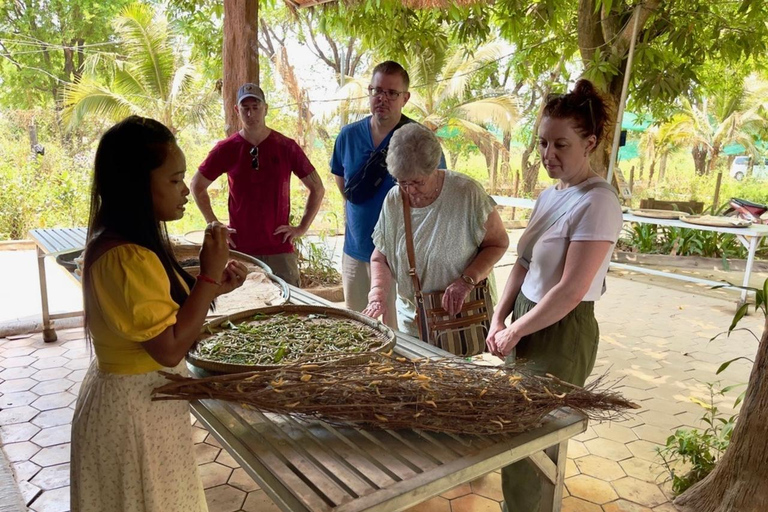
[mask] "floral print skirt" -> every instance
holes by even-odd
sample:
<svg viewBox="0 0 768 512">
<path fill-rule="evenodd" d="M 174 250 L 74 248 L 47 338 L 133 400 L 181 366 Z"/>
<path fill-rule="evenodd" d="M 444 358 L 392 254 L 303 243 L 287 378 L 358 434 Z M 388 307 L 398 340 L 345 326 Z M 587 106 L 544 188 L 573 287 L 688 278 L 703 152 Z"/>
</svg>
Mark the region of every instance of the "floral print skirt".
<svg viewBox="0 0 768 512">
<path fill-rule="evenodd" d="M 168 381 L 157 372 L 135 375 L 118 375 L 100 371 L 95 358 L 81 386 L 73 419 L 71 450 L 71 512 L 207 512 L 206 500 L 195 458 L 188 401 L 151 401 L 151 390 Z M 175 368 L 167 370 L 186 375 L 186 367 L 184 361 Z"/>
</svg>

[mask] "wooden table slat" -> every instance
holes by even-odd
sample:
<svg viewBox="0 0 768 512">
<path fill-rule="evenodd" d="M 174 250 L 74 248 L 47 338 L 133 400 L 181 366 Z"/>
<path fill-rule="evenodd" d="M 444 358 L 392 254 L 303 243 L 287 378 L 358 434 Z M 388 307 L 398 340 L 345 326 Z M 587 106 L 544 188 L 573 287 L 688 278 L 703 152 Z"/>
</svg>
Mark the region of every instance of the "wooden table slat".
<svg viewBox="0 0 768 512">
<path fill-rule="evenodd" d="M 398 481 L 402 480 L 401 476 L 396 473 L 379 460 L 350 440 L 349 434 L 343 431 L 349 427 L 338 428 L 324 422 L 319 422 L 328 432 L 334 435 L 338 442 L 331 444 L 333 450 L 341 455 L 346 457 L 348 461 L 353 462 L 359 470 L 364 471 L 366 475 L 380 487 L 384 487 Z M 362 465 L 357 461 L 363 461 Z"/>
<path fill-rule="evenodd" d="M 274 425 L 273 433 L 279 441 L 280 450 L 283 455 L 290 460 L 304 460 L 311 465 L 313 474 L 317 473 L 323 481 L 327 479 L 342 491 L 344 496 L 338 499 L 342 502 L 370 493 L 374 488 L 358 472 L 350 469 L 343 459 L 323 448 L 323 442 L 333 441 L 329 434 L 324 440 L 320 436 L 325 430 L 320 427 L 297 428 L 298 423 L 286 417 L 280 417 L 279 422 L 266 420 L 262 413 L 255 412 L 256 416 Z"/>
<path fill-rule="evenodd" d="M 416 431 L 404 429 L 396 431 L 388 431 L 389 434 L 397 438 L 412 449 L 424 454 L 432 459 L 435 464 L 443 464 L 460 457 L 462 455 L 445 444 L 440 442 L 433 438 L 429 438 Z"/>
<path fill-rule="evenodd" d="M 303 441 L 310 445 L 307 449 L 319 452 L 315 457 L 319 460 L 327 460 L 326 465 L 336 468 L 337 472 L 348 472 L 357 479 L 361 480 L 365 487 L 355 488 L 355 492 L 359 495 L 365 494 L 371 491 L 391 484 L 394 480 L 375 463 L 349 447 L 331 431 L 325 423 L 318 421 L 313 422 L 311 426 L 289 417 L 285 417 L 292 427 L 285 432 L 298 442 Z"/>
<path fill-rule="evenodd" d="M 255 411 L 246 411 L 243 417 L 252 422 L 254 417 L 259 419 L 262 427 L 267 427 L 261 431 L 262 441 L 268 445 L 273 455 L 279 458 L 282 469 L 292 472 L 314 490 L 314 494 L 333 507 L 349 501 L 353 498 L 336 478 L 330 474 L 328 470 L 307 456 L 306 452 L 302 450 L 283 432 L 282 428 L 269 419 L 262 413 Z M 305 496 L 296 496 L 303 500 Z"/>
<path fill-rule="evenodd" d="M 313 510 L 329 511 L 333 509 L 333 504 L 307 476 L 302 470 L 301 463 L 299 468 L 281 452 L 274 444 L 275 440 L 268 435 L 264 435 L 263 429 L 256 429 L 243 413 L 242 409 L 232 407 L 233 418 L 240 424 L 236 435 L 247 439 L 247 446 L 252 455 L 256 457 L 277 476 L 278 480 L 285 483 L 294 495 L 306 506 Z M 269 425 L 259 425 L 264 428 Z"/>
<path fill-rule="evenodd" d="M 316 495 L 313 489 L 305 481 L 290 470 L 283 463 L 264 443 L 261 436 L 236 412 L 241 408 L 216 400 L 201 400 L 190 403 L 198 418 L 220 443 L 225 446 L 246 471 L 267 493 L 274 502 L 284 510 L 309 510 L 321 512 L 329 512 L 332 508 Z M 285 488 L 293 490 L 288 493 Z M 299 500 L 296 495 L 303 496 Z"/>
</svg>

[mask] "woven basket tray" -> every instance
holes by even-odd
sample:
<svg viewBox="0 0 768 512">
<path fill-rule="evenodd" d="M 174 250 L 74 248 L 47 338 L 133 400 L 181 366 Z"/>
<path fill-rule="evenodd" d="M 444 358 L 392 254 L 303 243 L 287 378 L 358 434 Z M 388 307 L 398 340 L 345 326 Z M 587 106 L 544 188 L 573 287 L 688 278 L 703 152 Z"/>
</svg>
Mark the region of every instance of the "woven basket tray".
<svg viewBox="0 0 768 512">
<path fill-rule="evenodd" d="M 692 224 L 716 227 L 745 228 L 749 227 L 753 224 L 750 221 L 731 217 L 704 215 L 693 215 L 681 218 L 681 221 Z"/>
<path fill-rule="evenodd" d="M 333 318 L 349 320 L 362 324 L 370 329 L 381 342 L 374 346 L 369 350 L 385 352 L 395 347 L 396 338 L 394 333 L 389 327 L 359 313 L 332 307 L 301 305 L 282 305 L 250 310 L 219 318 L 203 325 L 201 335 L 198 341 L 205 339 L 211 336 L 209 332 L 218 330 L 221 325 L 227 322 L 238 323 L 249 320 L 256 314 L 271 315 L 282 313 L 293 314 L 304 316 L 311 314 L 321 314 Z M 285 365 L 252 365 L 225 363 L 208 360 L 198 356 L 195 345 L 187 355 L 187 360 L 193 365 L 206 370 L 225 373 L 237 373 L 258 370 L 279 368 Z M 361 364 L 368 361 L 370 357 L 362 356 L 360 358 L 348 361 L 348 364 Z"/>
<path fill-rule="evenodd" d="M 179 243 L 173 243 L 172 248 L 176 259 L 180 262 L 192 259 L 199 259 L 199 255 L 201 248 L 199 245 Z M 243 263 L 251 270 L 257 267 L 263 270 L 267 273 L 272 274 L 272 270 L 267 264 L 256 258 L 241 252 L 230 250 L 230 258 Z M 190 266 L 199 266 L 199 261 L 196 265 L 184 265 L 185 267 Z"/>
<path fill-rule="evenodd" d="M 680 218 L 690 215 L 686 212 L 668 210 L 651 209 L 638 209 L 634 210 L 631 210 L 630 213 L 637 216 L 650 218 L 679 220 Z"/>
</svg>

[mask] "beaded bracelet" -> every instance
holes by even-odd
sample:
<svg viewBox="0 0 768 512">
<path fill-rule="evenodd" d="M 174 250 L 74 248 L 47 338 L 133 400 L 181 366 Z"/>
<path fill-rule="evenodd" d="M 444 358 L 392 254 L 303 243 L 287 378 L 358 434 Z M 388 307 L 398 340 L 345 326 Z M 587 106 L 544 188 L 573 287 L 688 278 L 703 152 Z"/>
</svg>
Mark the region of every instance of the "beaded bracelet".
<svg viewBox="0 0 768 512">
<path fill-rule="evenodd" d="M 219 286 L 221 286 L 221 282 L 217 281 L 210 277 L 203 274 L 199 274 L 196 279 L 200 281 L 212 284 Z"/>
</svg>

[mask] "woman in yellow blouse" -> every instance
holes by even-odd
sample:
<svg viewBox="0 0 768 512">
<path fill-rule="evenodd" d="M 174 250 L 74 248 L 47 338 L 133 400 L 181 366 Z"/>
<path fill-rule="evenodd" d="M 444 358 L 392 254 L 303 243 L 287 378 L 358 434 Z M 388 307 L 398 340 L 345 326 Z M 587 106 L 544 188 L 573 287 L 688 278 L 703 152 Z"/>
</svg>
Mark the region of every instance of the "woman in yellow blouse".
<svg viewBox="0 0 768 512">
<path fill-rule="evenodd" d="M 133 115 L 109 129 L 100 140 L 95 159 L 88 238 L 83 273 L 86 336 L 91 340 L 96 356 L 80 388 L 72 428 L 71 481 L 71 511 L 76 512 L 203 512 L 208 510 L 195 459 L 188 406 L 185 402 L 167 401 L 151 402 L 151 390 L 166 381 L 157 370 L 185 373 L 184 357 L 199 333 L 213 299 L 240 286 L 248 271 L 242 264 L 229 260 L 226 226 L 216 223 L 207 226 L 200 256 L 201 275 L 195 280 L 179 266 L 171 251 L 164 222 L 182 218 L 189 190 L 183 181 L 187 163 L 172 134 L 162 123 Z"/>
</svg>

